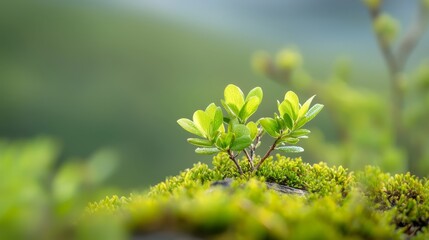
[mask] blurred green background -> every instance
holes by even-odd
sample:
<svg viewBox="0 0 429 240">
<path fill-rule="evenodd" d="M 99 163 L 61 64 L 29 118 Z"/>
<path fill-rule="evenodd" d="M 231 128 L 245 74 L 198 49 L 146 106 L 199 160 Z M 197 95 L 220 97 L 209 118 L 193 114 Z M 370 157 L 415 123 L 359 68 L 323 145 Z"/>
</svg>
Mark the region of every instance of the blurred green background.
<svg viewBox="0 0 429 240">
<path fill-rule="evenodd" d="M 178 118 L 191 116 L 193 112 L 221 99 L 225 85 L 232 82 L 247 91 L 253 86 L 262 86 L 266 97 L 254 119 L 272 114 L 275 109 L 275 101 L 282 98 L 287 87 L 254 73 L 250 64 L 251 54 L 260 49 L 276 52 L 284 47 L 293 46 L 299 49 L 304 58 L 304 67 L 320 80 L 329 78 L 336 59 L 340 57 L 349 59 L 353 66 L 349 83 L 357 88 L 376 89 L 377 95 L 388 96 L 387 72 L 373 36 L 368 14 L 361 2 L 333 0 L 315 1 L 270 1 L 262 3 L 255 1 L 210 1 L 202 3 L 195 1 L 119 1 L 1 1 L 0 10 L 0 137 L 7 139 L 29 139 L 39 136 L 47 136 L 55 139 L 61 151 L 54 169 L 72 157 L 87 158 L 99 148 L 114 152 L 118 160 L 116 172 L 103 184 L 116 187 L 125 191 L 142 189 L 180 171 L 198 161 L 210 161 L 211 157 L 194 155 L 193 148 L 184 140 L 189 136 L 175 123 Z M 387 1 L 385 6 L 405 27 L 412 20 L 417 1 L 397 1 Z M 429 53 L 429 38 L 425 36 L 412 56 L 409 66 L 415 65 Z M 323 116 L 312 124 L 322 129 L 327 140 L 335 140 L 336 135 L 330 128 L 329 118 Z M 323 160 L 311 158 L 311 152 L 304 155 L 304 161 L 311 162 Z"/>
</svg>

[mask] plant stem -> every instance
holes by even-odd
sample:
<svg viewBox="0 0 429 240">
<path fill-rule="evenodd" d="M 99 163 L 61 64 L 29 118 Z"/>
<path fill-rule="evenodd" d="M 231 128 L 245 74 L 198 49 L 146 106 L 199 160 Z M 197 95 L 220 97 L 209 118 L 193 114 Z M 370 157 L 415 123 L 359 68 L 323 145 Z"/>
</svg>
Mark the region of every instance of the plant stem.
<svg viewBox="0 0 429 240">
<path fill-rule="evenodd" d="M 407 61 L 412 51 L 415 47 L 422 36 L 429 23 L 429 14 L 427 10 L 424 6 L 420 6 L 419 14 L 415 23 L 411 25 L 410 29 L 400 43 L 397 56 L 395 55 L 389 43 L 385 41 L 380 34 L 375 33 L 376 38 L 382 54 L 387 66 L 389 74 L 391 91 L 391 118 L 393 122 L 393 129 L 396 146 L 405 148 L 408 158 L 410 170 L 414 170 L 414 163 L 420 156 L 415 156 L 413 148 L 410 143 L 410 139 L 407 133 L 402 119 L 404 104 L 404 95 L 402 73 L 405 67 Z M 375 22 L 380 13 L 380 9 L 369 9 L 370 15 L 373 22 Z"/>
<path fill-rule="evenodd" d="M 265 154 L 261 159 L 257 165 L 255 169 L 256 170 L 258 170 L 264 161 L 269 157 L 271 153 L 275 148 L 278 142 L 281 138 L 282 137 L 278 137 L 271 146 Z"/>
<path fill-rule="evenodd" d="M 245 148 L 243 151 L 245 153 L 246 157 L 247 158 L 252 171 L 254 170 L 253 159 L 251 155 L 250 156 L 248 152 Z"/>
<path fill-rule="evenodd" d="M 227 151 L 228 154 L 230 159 L 234 162 L 236 166 L 239 171 L 240 175 L 243 175 L 243 171 L 239 164 L 238 163 L 235 156 L 234 156 L 232 151 L 230 150 Z"/>
</svg>

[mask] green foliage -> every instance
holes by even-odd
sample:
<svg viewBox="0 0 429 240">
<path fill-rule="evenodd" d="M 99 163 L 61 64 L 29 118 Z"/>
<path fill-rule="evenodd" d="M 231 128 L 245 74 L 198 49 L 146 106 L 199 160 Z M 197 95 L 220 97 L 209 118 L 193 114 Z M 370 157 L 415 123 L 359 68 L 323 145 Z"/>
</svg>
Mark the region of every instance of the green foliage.
<svg viewBox="0 0 429 240">
<path fill-rule="evenodd" d="M 276 160 L 269 158 L 259 171 L 249 174 L 241 175 L 232 170 L 234 165 L 227 154 L 221 153 L 213 159 L 213 167 L 200 163 L 154 186 L 147 192 L 140 194 L 134 194 L 126 198 L 114 196 L 88 206 L 88 212 L 92 216 L 111 214 L 120 219 L 134 237 L 141 237 L 166 231 L 187 236 L 220 239 L 394 239 L 413 238 L 422 240 L 427 234 L 429 203 L 427 198 L 429 191 L 429 181 L 407 174 L 389 175 L 374 167 L 369 167 L 364 171 L 355 174 L 341 167 L 329 167 L 323 163 L 311 165 L 299 159 L 292 159 L 277 155 Z M 308 194 L 304 196 L 284 195 L 267 188 L 264 181 L 277 183 L 307 190 Z M 211 183 L 226 178 L 235 178 L 230 187 L 210 187 Z M 243 168 L 248 167 L 246 158 L 238 162 Z"/>
<path fill-rule="evenodd" d="M 116 155 L 109 150 L 102 150 L 96 153 L 86 162 L 68 161 L 62 164 L 58 164 L 59 147 L 57 143 L 51 139 L 45 138 L 38 138 L 31 141 L 16 141 L 0 140 L 0 239 L 72 239 L 75 235 L 73 223 L 79 218 L 87 202 L 107 193 L 101 189 L 94 191 L 114 170 L 116 163 Z"/>
<path fill-rule="evenodd" d="M 287 146 L 297 144 L 301 138 L 308 138 L 309 130 L 301 128 L 307 123 L 315 117 L 322 109 L 324 105 L 316 104 L 310 108 L 314 96 L 301 105 L 298 97 L 294 92 L 290 91 L 286 93 L 283 101 L 278 103 L 278 108 L 279 114 L 275 113 L 273 118 L 263 118 L 255 122 L 247 121 L 257 110 L 263 98 L 263 92 L 261 88 L 257 87 L 253 89 L 245 96 L 240 88 L 230 83 L 224 90 L 224 98 L 221 102 L 228 115 L 224 118 L 221 108 L 212 103 L 204 110 L 197 110 L 193 116 L 193 120 L 182 118 L 177 121 L 180 126 L 187 131 L 202 138 L 189 138 L 188 142 L 198 147 L 195 152 L 201 154 L 214 154 L 220 152 L 228 153 L 229 157 L 236 165 L 240 173 L 243 173 L 241 166 L 237 162 L 237 156 L 242 150 L 245 154 L 250 166 L 251 171 L 257 170 L 274 149 L 289 153 L 298 153 L 304 151 L 303 147 L 291 146 Z M 273 144 L 255 168 L 253 164 L 255 155 L 255 151 L 261 144 L 260 138 L 265 132 L 276 139 Z M 227 124 L 226 129 L 223 123 Z"/>
</svg>

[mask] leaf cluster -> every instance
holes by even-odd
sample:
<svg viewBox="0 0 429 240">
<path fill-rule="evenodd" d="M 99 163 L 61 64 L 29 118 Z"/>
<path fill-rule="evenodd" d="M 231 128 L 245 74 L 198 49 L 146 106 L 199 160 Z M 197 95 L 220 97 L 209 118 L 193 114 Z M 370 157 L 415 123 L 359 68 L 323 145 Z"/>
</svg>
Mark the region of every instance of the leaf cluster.
<svg viewBox="0 0 429 240">
<path fill-rule="evenodd" d="M 224 115 L 222 109 L 213 103 L 209 104 L 205 110 L 198 110 L 194 112 L 192 120 L 184 118 L 182 118 L 177 121 L 180 126 L 187 131 L 197 136 L 197 138 L 188 138 L 188 142 L 198 147 L 195 152 L 201 154 L 212 154 L 222 152 L 228 153 L 230 159 L 234 162 L 240 173 L 243 173 L 241 166 L 237 162 L 237 157 L 242 151 L 246 155 L 251 171 L 257 170 L 273 150 L 280 150 L 286 152 L 302 152 L 304 149 L 295 145 L 303 138 L 308 138 L 309 130 L 302 127 L 316 116 L 324 106 L 320 104 L 316 104 L 310 108 L 314 96 L 301 105 L 298 97 L 294 92 L 290 91 L 286 93 L 283 101 L 278 103 L 278 113 L 274 113 L 274 118 L 262 118 L 257 121 L 248 121 L 251 116 L 256 112 L 263 99 L 263 92 L 261 88 L 257 87 L 253 89 L 245 96 L 242 90 L 238 87 L 230 83 L 224 90 L 224 99 L 221 100 L 221 104 L 228 115 Z M 254 167 L 255 150 L 261 145 L 261 137 L 265 132 L 276 140 L 262 158 L 256 167 Z"/>
</svg>

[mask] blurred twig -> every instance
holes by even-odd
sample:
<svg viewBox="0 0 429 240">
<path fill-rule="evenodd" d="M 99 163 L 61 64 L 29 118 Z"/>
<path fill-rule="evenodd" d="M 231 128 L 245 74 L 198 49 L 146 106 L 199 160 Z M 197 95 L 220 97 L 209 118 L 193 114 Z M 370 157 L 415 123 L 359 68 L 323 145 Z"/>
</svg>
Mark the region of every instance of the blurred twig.
<svg viewBox="0 0 429 240">
<path fill-rule="evenodd" d="M 403 84 L 404 79 L 402 75 L 407 61 L 412 52 L 421 38 L 427 27 L 429 22 L 428 9 L 421 3 L 418 12 L 417 18 L 415 22 L 411 24 L 407 33 L 399 43 L 397 55 L 395 53 L 391 44 L 386 39 L 381 32 L 374 31 L 378 44 L 388 69 L 391 85 L 391 118 L 393 122 L 395 142 L 397 145 L 406 149 L 411 170 L 414 168 L 415 154 L 413 153 L 416 148 L 417 147 L 410 144 L 411 140 L 406 133 L 402 117 L 404 106 L 404 88 Z M 377 20 L 382 14 L 380 6 L 375 7 L 368 7 L 372 22 L 375 26 Z"/>
</svg>

